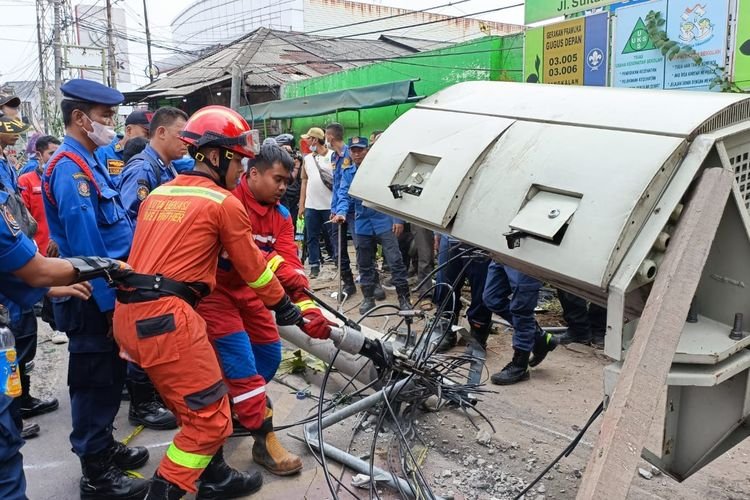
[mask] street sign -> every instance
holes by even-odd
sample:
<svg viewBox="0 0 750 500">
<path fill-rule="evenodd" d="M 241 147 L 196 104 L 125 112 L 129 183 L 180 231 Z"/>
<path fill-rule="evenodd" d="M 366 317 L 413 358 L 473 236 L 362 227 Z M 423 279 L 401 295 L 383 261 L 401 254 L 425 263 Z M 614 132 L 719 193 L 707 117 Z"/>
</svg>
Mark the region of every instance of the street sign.
<svg viewBox="0 0 750 500">
<path fill-rule="evenodd" d="M 572 14 L 600 7 L 602 7 L 618 2 L 615 0 L 526 0 L 525 5 L 525 24 L 529 24 L 545 20 Z"/>
<path fill-rule="evenodd" d="M 70 45 L 64 45 L 64 67 L 72 69 L 78 69 L 102 71 L 104 66 L 104 49 L 99 48 Z"/>
</svg>

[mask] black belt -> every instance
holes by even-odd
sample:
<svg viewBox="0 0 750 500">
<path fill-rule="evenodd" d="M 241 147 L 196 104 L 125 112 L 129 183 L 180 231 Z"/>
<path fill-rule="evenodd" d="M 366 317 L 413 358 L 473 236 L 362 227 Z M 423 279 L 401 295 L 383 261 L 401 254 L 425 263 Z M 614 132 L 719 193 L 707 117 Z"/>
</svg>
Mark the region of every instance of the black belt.
<svg viewBox="0 0 750 500">
<path fill-rule="evenodd" d="M 118 301 L 125 303 L 135 303 L 153 301 L 166 296 L 175 296 L 182 299 L 195 308 L 203 297 L 208 295 L 210 291 L 207 284 L 200 282 L 182 282 L 170 279 L 158 274 L 154 275 L 138 274 L 133 273 L 120 281 L 126 289 L 118 289 L 116 293 Z"/>
</svg>

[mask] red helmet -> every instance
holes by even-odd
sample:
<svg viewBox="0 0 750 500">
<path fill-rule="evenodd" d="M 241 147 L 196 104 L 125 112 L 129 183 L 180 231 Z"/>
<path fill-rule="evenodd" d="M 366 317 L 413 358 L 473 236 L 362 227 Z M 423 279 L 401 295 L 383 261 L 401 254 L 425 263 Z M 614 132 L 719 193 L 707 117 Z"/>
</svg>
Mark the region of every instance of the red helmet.
<svg viewBox="0 0 750 500">
<path fill-rule="evenodd" d="M 260 144 L 258 130 L 252 130 L 250 126 L 240 114 L 229 108 L 217 105 L 213 105 L 202 108 L 192 115 L 186 124 L 185 130 L 181 132 L 181 139 L 189 145 L 199 148 L 207 146 L 219 147 L 247 157 L 253 158 L 259 152 Z"/>
</svg>

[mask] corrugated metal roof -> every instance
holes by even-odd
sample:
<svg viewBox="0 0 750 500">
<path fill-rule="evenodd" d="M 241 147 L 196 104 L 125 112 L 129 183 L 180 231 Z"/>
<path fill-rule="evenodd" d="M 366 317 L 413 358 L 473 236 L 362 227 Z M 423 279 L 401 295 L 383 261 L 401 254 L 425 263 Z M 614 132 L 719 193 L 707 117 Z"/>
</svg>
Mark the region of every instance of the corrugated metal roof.
<svg viewBox="0 0 750 500">
<path fill-rule="evenodd" d="M 238 65 L 242 68 L 248 85 L 257 86 L 277 86 L 286 82 L 319 76 L 368 64 L 375 60 L 412 54 L 416 51 L 399 44 L 390 43 L 386 40 L 334 39 L 309 35 L 303 33 L 279 31 L 260 28 L 218 51 L 174 71 L 139 90 L 158 89 L 170 89 L 170 95 L 187 95 L 207 85 L 218 83 L 231 78 L 232 67 Z"/>
</svg>

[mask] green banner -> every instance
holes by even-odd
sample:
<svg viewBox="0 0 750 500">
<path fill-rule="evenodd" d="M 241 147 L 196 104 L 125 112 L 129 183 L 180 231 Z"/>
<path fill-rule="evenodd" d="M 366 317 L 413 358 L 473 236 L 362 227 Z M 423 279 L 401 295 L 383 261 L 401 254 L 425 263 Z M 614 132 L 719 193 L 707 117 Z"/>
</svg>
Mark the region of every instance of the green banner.
<svg viewBox="0 0 750 500">
<path fill-rule="evenodd" d="M 603 7 L 617 2 L 621 0 L 525 0 L 525 24 L 529 24 L 541 21 L 575 13 L 594 8 Z"/>
<path fill-rule="evenodd" d="M 736 48 L 734 56 L 734 81 L 740 88 L 746 91 L 750 89 L 750 0 L 740 0 L 738 8 L 736 42 Z"/>
<path fill-rule="evenodd" d="M 544 42 L 544 29 L 541 27 L 527 30 L 525 33 L 524 54 L 524 78 L 527 83 L 543 83 L 544 79 L 543 70 Z"/>
</svg>

